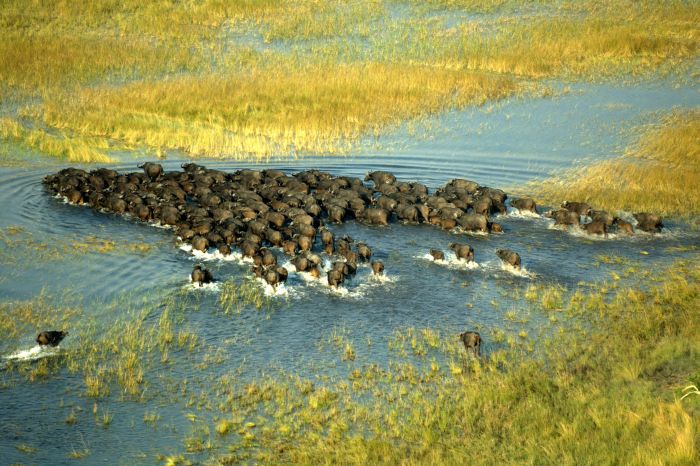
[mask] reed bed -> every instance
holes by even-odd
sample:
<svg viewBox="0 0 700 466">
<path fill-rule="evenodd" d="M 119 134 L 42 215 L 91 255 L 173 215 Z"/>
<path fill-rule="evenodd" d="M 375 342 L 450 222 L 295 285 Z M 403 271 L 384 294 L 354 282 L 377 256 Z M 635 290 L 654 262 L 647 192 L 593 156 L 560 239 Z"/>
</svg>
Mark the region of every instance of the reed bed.
<svg viewBox="0 0 700 466">
<path fill-rule="evenodd" d="M 616 79 L 662 72 L 689 74 L 698 52 L 700 9 L 693 3 L 678 1 L 557 2 L 541 1 L 536 6 L 517 0 L 434 0 L 427 10 L 420 4 L 385 0 L 276 2 L 268 1 L 220 2 L 165 2 L 150 4 L 105 1 L 76 2 L 56 8 L 37 0 L 33 8 L 25 8 L 21 2 L 7 1 L 0 16 L 0 96 L 17 106 L 3 126 L 21 125 L 0 135 L 36 152 L 73 161 L 105 162 L 114 142 L 149 148 L 159 154 L 164 149 L 180 149 L 191 155 L 264 158 L 273 155 L 346 153 L 360 137 L 381 134 L 408 120 L 510 96 L 532 79 L 555 78 L 578 80 Z M 456 23 L 433 13 L 455 9 L 492 15 L 458 17 Z"/>
<path fill-rule="evenodd" d="M 697 402 L 681 398 L 682 388 L 700 377 L 693 360 L 700 354 L 697 308 L 700 267 L 686 262 L 670 268 L 663 283 L 648 290 L 626 289 L 603 295 L 598 291 L 571 294 L 564 302 L 561 315 L 566 321 L 553 336 L 537 345 L 545 348 L 543 360 L 524 355 L 516 343 L 511 350 L 495 350 L 483 361 L 467 358 L 455 337 L 431 331 L 410 329 L 395 335 L 393 344 L 405 348 L 425 348 L 384 368 L 357 360 L 349 362 L 347 379 L 340 378 L 318 384 L 292 376 L 264 378 L 237 389 L 230 379 L 222 378 L 216 388 L 224 397 L 216 435 L 202 433 L 198 443 L 213 442 L 205 458 L 222 449 L 229 449 L 215 460 L 226 465 L 240 462 L 378 464 L 410 463 L 451 464 L 463 461 L 466 455 L 477 464 L 545 462 L 576 463 L 656 463 L 693 464 L 697 459 Z M 415 357 L 430 359 L 429 365 L 408 362 Z M 515 340 L 529 339 L 527 332 L 519 331 Z"/>
<path fill-rule="evenodd" d="M 579 200 L 587 202 L 594 206 L 614 212 L 623 210 L 635 212 L 644 211 L 668 215 L 693 216 L 700 214 L 700 191 L 691 187 L 700 185 L 700 112 L 696 110 L 686 111 L 677 111 L 667 116 L 658 124 L 646 131 L 636 143 L 629 147 L 625 155 L 621 157 L 596 163 L 587 167 L 574 169 L 562 175 L 533 185 L 534 192 L 547 203 L 554 204 L 567 200 Z"/>
<path fill-rule="evenodd" d="M 48 126 L 78 128 L 83 137 L 98 137 L 114 139 L 124 144 L 183 150 L 189 154 L 225 157 L 265 157 L 274 154 L 330 154 L 346 152 L 353 140 L 365 134 L 376 134 L 405 120 L 502 98 L 517 92 L 519 87 L 511 78 L 421 66 L 372 64 L 313 67 L 307 70 L 262 71 L 225 76 L 189 77 L 163 81 L 140 82 L 116 88 L 87 89 L 63 99 L 47 99 L 36 115 Z"/>
<path fill-rule="evenodd" d="M 61 323 L 72 332 L 63 357 L 10 367 L 10 378 L 15 371 L 29 383 L 60 376 L 61 369 L 82 376 L 83 385 L 71 388 L 88 397 L 98 428 L 109 428 L 119 400 L 144 402 L 143 422 L 156 427 L 162 421 L 153 408 L 181 402 L 188 424 L 181 431 L 182 441 L 157 457 L 175 464 L 210 462 L 235 465 L 242 462 L 324 464 L 413 463 L 454 464 L 475 451 L 485 452 L 483 457 L 469 457 L 475 462 L 648 463 L 692 464 L 697 461 L 698 396 L 684 396 L 683 387 L 700 384 L 697 359 L 700 354 L 699 316 L 700 268 L 695 257 L 661 271 L 654 285 L 617 288 L 616 282 L 568 290 L 558 287 L 522 288 L 523 308 L 515 308 L 506 329 L 479 327 L 489 346 L 485 358 L 467 357 L 454 330 L 426 328 L 398 328 L 386 342 L 365 341 L 346 327 L 338 327 L 319 341 L 338 365 L 333 373 L 307 379 L 283 370 L 265 370 L 262 375 L 244 377 L 245 370 L 207 370 L 209 366 L 227 358 L 188 327 L 188 317 L 200 307 L 195 295 L 176 293 L 147 305 L 132 296 L 99 306 L 106 315 L 116 315 L 108 333 L 97 330 L 96 323 L 76 297 L 53 298 L 45 295 L 30 301 L 0 305 L 5 345 L 41 325 Z M 551 316 L 558 311 L 541 336 L 528 330 L 521 313 Z M 389 359 L 380 365 L 369 358 L 365 349 L 386 343 Z M 168 374 L 177 360 L 177 373 L 191 370 L 192 381 L 171 381 Z M 65 420 L 78 426 L 85 416 L 71 407 Z M 97 403 L 108 397 L 114 401 L 100 414 Z"/>
</svg>

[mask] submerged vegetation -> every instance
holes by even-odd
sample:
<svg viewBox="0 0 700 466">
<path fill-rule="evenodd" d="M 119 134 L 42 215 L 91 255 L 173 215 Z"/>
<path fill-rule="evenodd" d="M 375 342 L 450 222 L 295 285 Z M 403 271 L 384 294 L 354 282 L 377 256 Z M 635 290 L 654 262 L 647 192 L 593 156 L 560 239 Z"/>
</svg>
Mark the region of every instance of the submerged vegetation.
<svg viewBox="0 0 700 466">
<path fill-rule="evenodd" d="M 28 329 L 59 321 L 73 330 L 63 355 L 33 363 L 12 363 L 4 372 L 16 385 L 51 379 L 66 371 L 80 376 L 78 390 L 92 409 L 95 424 L 106 430 L 121 414 L 119 403 L 145 402 L 137 421 L 157 428 L 163 421 L 158 411 L 175 403 L 190 427 L 181 431 L 182 446 L 159 452 L 161 461 L 183 464 L 209 460 L 228 465 L 243 462 L 323 464 L 425 463 L 450 464 L 461 461 L 469 450 L 489 453 L 476 463 L 498 462 L 692 464 L 697 461 L 699 400 L 691 388 L 700 384 L 700 321 L 700 269 L 696 258 L 668 267 L 651 287 L 583 286 L 568 291 L 560 286 L 521 287 L 523 309 L 512 310 L 511 326 L 480 328 L 488 344 L 484 359 L 467 356 L 451 328 L 397 328 L 384 342 L 363 340 L 349 328 L 339 326 L 319 342 L 319 351 L 328 351 L 338 367 L 328 375 L 322 371 L 309 378 L 283 371 L 263 369 L 263 375 L 246 374 L 243 368 L 221 372 L 218 367 L 232 348 L 206 343 L 206 336 L 188 324 L 201 305 L 196 296 L 176 292 L 149 303 L 129 298 L 100 306 L 107 315 L 127 305 L 111 322 L 98 324 L 83 311 L 88 306 L 69 295 L 60 300 L 43 295 L 32 301 L 2 304 L 4 347 Z M 524 314 L 546 316 L 548 323 L 538 336 L 529 332 Z M 80 424 L 88 414 L 77 404 L 66 410 L 66 428 Z M 386 363 L 378 363 L 367 354 L 378 345 L 384 345 L 390 356 Z M 16 444 L 18 451 L 32 451 L 32 445 Z M 183 371 L 189 374 L 186 381 L 176 376 Z M 252 300 L 244 308 L 257 306 Z"/>
<path fill-rule="evenodd" d="M 379 135 L 401 123 L 449 109 L 475 105 L 527 91 L 538 78 L 597 79 L 668 70 L 683 74 L 697 57 L 700 8 L 690 1 L 600 1 L 436 0 L 429 2 L 387 0 L 272 2 L 160 2 L 153 4 L 107 1 L 62 3 L 59 7 L 37 0 L 31 9 L 16 1 L 5 1 L 0 15 L 0 92 L 4 102 L 0 138 L 40 153 L 74 162 L 107 162 L 111 151 L 137 146 L 161 155 L 168 150 L 181 150 L 190 155 L 237 157 L 267 157 L 273 155 L 345 153 L 362 135 Z"/>
<path fill-rule="evenodd" d="M 562 176 L 535 185 L 535 189 L 543 200 L 553 204 L 566 200 L 576 199 L 613 212 L 618 210 L 658 212 L 667 215 L 696 216 L 700 214 L 700 190 L 692 188 L 700 185 L 700 110 L 677 111 L 669 115 L 658 125 L 648 129 L 636 143 L 621 157 L 596 163 L 590 166 L 572 170 Z"/>
</svg>

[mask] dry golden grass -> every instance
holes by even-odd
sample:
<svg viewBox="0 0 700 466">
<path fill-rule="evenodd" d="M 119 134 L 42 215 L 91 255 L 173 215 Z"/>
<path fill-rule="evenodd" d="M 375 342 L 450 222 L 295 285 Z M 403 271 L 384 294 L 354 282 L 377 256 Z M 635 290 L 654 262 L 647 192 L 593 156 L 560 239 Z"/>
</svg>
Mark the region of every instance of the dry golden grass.
<svg viewBox="0 0 700 466">
<path fill-rule="evenodd" d="M 700 186 L 700 110 L 676 112 L 665 118 L 661 125 L 650 130 L 620 158 L 600 162 L 588 167 L 573 170 L 560 177 L 532 185 L 538 197 L 553 205 L 565 200 L 578 200 L 587 202 L 596 207 L 612 211 L 624 210 L 637 212 L 646 211 L 669 215 L 698 215 L 700 211 L 700 191 L 695 187 Z"/>
<path fill-rule="evenodd" d="M 462 50 L 447 51 L 447 56 L 452 55 L 471 69 L 480 69 L 533 77 L 559 77 L 595 79 L 624 74 L 637 74 L 665 67 L 678 66 L 697 55 L 700 35 L 697 25 L 700 20 L 700 7 L 686 2 L 641 2 L 634 4 L 622 2 L 604 4 L 597 8 L 592 7 L 578 15 L 546 15 L 530 21 L 506 21 L 495 35 L 474 34 L 469 31 L 463 35 Z"/>
<path fill-rule="evenodd" d="M 344 153 L 358 137 L 383 131 L 409 119 L 507 96 L 519 85 L 513 79 L 561 78 L 595 80 L 663 71 L 684 72 L 691 67 L 698 53 L 700 6 L 686 1 L 569 1 L 477 0 L 432 0 L 426 5 L 412 0 L 300 1 L 247 0 L 228 2 L 219 0 L 146 3 L 108 0 L 66 2 L 5 0 L 0 11 L 0 98 L 17 104 L 10 117 L 23 116 L 27 126 L 2 135 L 41 152 L 73 161 L 105 161 L 108 139 L 155 149 L 178 148 L 192 155 L 252 157 L 302 153 L 327 154 Z M 433 12 L 456 9 L 497 14 L 460 18 L 453 24 Z M 464 70 L 490 73 L 475 75 Z"/>
<path fill-rule="evenodd" d="M 89 89 L 60 98 L 48 98 L 34 116 L 53 127 L 78 129 L 82 136 L 110 138 L 131 145 L 180 149 L 194 155 L 247 157 L 265 157 L 273 154 L 326 153 L 344 152 L 352 140 L 364 134 L 375 133 L 409 119 L 505 97 L 516 92 L 519 86 L 509 78 L 428 67 L 375 64 L 317 66 L 302 70 L 289 69 L 282 71 L 267 70 L 226 76 L 186 77 L 170 80 L 135 83 L 120 87 Z"/>
<path fill-rule="evenodd" d="M 67 160 L 67 161 L 84 163 L 97 162 L 101 163 L 110 162 L 112 159 L 104 153 L 108 146 L 106 140 L 95 138 L 86 138 L 79 136 L 70 136 L 60 131 L 50 134 L 45 131 L 36 129 L 31 130 L 26 128 L 15 120 L 8 118 L 0 118 L 0 139 L 10 140 L 18 143 L 29 149 L 51 156 Z"/>
</svg>

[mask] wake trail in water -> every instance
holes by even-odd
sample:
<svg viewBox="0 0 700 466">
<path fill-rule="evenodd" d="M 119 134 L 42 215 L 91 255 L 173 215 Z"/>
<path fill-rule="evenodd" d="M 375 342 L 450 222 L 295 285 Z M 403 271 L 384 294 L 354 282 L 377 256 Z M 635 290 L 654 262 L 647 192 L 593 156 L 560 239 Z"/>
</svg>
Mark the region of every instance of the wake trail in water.
<svg viewBox="0 0 700 466">
<path fill-rule="evenodd" d="M 60 347 L 47 347 L 36 345 L 34 347 L 24 350 L 20 350 L 2 357 L 4 361 L 11 362 L 25 362 L 34 361 L 48 357 L 55 356 L 61 353 Z"/>
<path fill-rule="evenodd" d="M 457 258 L 455 254 L 450 252 L 445 252 L 445 259 L 438 260 L 434 259 L 432 255 L 428 253 L 421 256 L 415 256 L 415 258 L 428 261 L 447 268 L 461 270 L 476 270 L 480 268 L 480 264 L 475 261 L 468 262 L 462 259 Z"/>
</svg>

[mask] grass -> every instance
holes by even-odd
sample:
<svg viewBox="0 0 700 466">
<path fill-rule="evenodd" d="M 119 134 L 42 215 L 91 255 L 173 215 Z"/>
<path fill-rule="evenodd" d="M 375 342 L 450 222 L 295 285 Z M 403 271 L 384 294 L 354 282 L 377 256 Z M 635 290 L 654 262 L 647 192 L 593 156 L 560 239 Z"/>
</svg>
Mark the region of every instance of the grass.
<svg viewBox="0 0 700 466">
<path fill-rule="evenodd" d="M 700 17 L 700 9 L 686 2 L 593 2 L 594 7 L 582 15 L 568 16 L 541 17 L 530 22 L 516 22 L 494 36 L 474 41 L 471 34 L 465 35 L 465 52 L 464 61 L 469 69 L 482 69 L 540 78 L 547 77 L 598 79 L 607 76 L 619 76 L 623 73 L 636 74 L 666 66 L 677 66 L 697 55 L 699 37 L 697 29 L 693 25 Z"/>
<path fill-rule="evenodd" d="M 574 169 L 563 175 L 534 185 L 535 194 L 549 204 L 555 205 L 565 200 L 576 200 L 590 203 L 593 207 L 612 211 L 650 212 L 666 215 L 693 216 L 700 214 L 700 192 L 689 187 L 700 185 L 700 112 L 696 110 L 674 112 L 662 120 L 660 124 L 648 129 L 637 143 L 628 148 L 624 156 L 596 163 L 580 169 Z"/>
<path fill-rule="evenodd" d="M 189 154 L 225 157 L 264 157 L 274 154 L 326 154 L 347 152 L 350 142 L 365 134 L 376 134 L 405 120 L 502 98 L 515 93 L 519 87 L 508 78 L 421 66 L 405 66 L 378 64 L 360 64 L 340 66 L 318 66 L 304 70 L 262 70 L 225 76 L 187 77 L 164 81 L 140 82 L 116 88 L 88 89 L 64 99 L 47 99 L 35 116 L 51 127 L 77 127 L 84 138 L 100 137 L 116 140 L 128 145 L 181 150 Z"/>
<path fill-rule="evenodd" d="M 265 308 L 269 310 L 272 306 L 273 302 L 270 298 L 265 296 L 264 291 L 254 280 L 245 280 L 241 282 L 230 280 L 221 284 L 221 291 L 218 299 L 221 310 L 226 314 L 234 313 L 239 314 L 244 310 L 253 307 L 258 310 Z"/>
<path fill-rule="evenodd" d="M 347 153 L 362 136 L 382 134 L 404 122 L 517 94 L 537 79 L 598 80 L 670 72 L 688 74 L 698 50 L 700 9 L 692 2 L 674 1 L 559 2 L 539 1 L 535 7 L 521 0 L 432 0 L 427 7 L 409 0 L 398 15 L 395 0 L 322 1 L 164 2 L 146 5 L 105 0 L 52 7 L 41 0 L 30 10 L 17 1 L 6 1 L 0 16 L 0 93 L 8 104 L 0 125 L 0 139 L 70 162 L 104 162 L 119 149 L 144 148 L 158 154 L 173 148 L 194 156 L 256 158 L 280 155 Z M 472 12 L 497 12 L 493 15 L 456 17 L 450 21 L 434 14 L 436 10 L 451 12 L 454 8 Z"/>
<path fill-rule="evenodd" d="M 211 349 L 202 345 L 178 347 L 178 332 L 186 330 L 185 319 L 195 311 L 196 302 L 178 295 L 158 300 L 156 308 L 136 303 L 124 309 L 123 301 L 103 306 L 108 316 L 118 308 L 122 314 L 111 327 L 118 336 L 94 337 L 93 324 L 80 312 L 66 313 L 67 304 L 47 308 L 47 316 L 30 310 L 44 307 L 37 303 L 13 303 L 1 311 L 21 325 L 67 315 L 81 347 L 47 365 L 44 380 L 63 368 L 73 373 L 93 374 L 112 394 L 96 392 L 98 397 L 111 397 L 113 402 L 144 401 L 144 388 L 154 393 L 140 416 L 155 428 L 160 417 L 155 410 L 183 401 L 187 429 L 171 431 L 181 436 L 182 443 L 159 457 L 164 461 L 286 463 L 368 463 L 453 464 L 463 460 L 466 451 L 488 451 L 488 460 L 501 463 L 692 464 L 697 460 L 699 398 L 689 386 L 700 384 L 700 321 L 700 267 L 695 257 L 661 271 L 657 280 L 643 287 L 581 286 L 574 292 L 556 286 L 539 289 L 525 287 L 517 294 L 529 304 L 528 315 L 549 316 L 555 307 L 558 320 L 545 329 L 534 329 L 516 318 L 504 330 L 487 326 L 478 329 L 487 343 L 484 359 L 468 358 L 454 330 L 430 328 L 398 328 L 386 341 L 390 356 L 380 364 L 354 348 L 349 329 L 339 326 L 320 340 L 319 350 L 330 349 L 336 376 L 312 371 L 308 377 L 267 369 L 245 378 L 246 370 L 226 371 L 198 368 Z M 160 355 L 179 351 L 177 375 L 191 370 L 192 377 L 172 383 L 166 376 L 175 366 Z M 113 414 L 89 400 L 97 425 L 110 426 Z M 127 380 L 141 375 L 144 379 L 133 387 Z M 348 347 L 354 355 L 351 364 L 338 361 L 347 359 Z M 79 425 L 74 406 L 68 414 Z"/>
<path fill-rule="evenodd" d="M 689 381 L 696 384 L 700 374 L 696 361 L 700 352 L 697 309 L 700 297 L 700 268 L 693 261 L 672 266 L 659 285 L 643 290 L 624 289 L 601 298 L 597 292 L 573 295 L 563 303 L 562 316 L 566 322 L 553 337 L 541 342 L 542 359 L 511 350 L 495 350 L 483 361 L 466 358 L 456 339 L 440 340 L 435 346 L 448 363 L 441 365 L 434 360 L 424 368 L 405 361 L 390 364 L 386 369 L 360 361 L 348 373 L 349 382 L 341 379 L 321 385 L 303 383 L 296 377 L 263 379 L 240 390 L 228 388 L 226 407 L 238 414 L 266 412 L 275 426 L 252 433 L 241 428 L 238 440 L 228 435 L 220 442 L 232 452 L 216 458 L 225 464 L 247 461 L 261 462 L 365 464 L 369 463 L 452 464 L 462 461 L 466 451 L 488 451 L 488 458 L 476 463 L 592 463 L 693 464 L 697 459 L 697 417 L 700 407 L 693 396 L 680 400 Z M 393 336 L 394 344 L 411 345 L 411 341 L 422 337 L 434 342 L 436 333 L 408 329 Z M 525 331 L 515 334 L 520 340 L 529 338 Z"/>
<path fill-rule="evenodd" d="M 111 158 L 103 153 L 108 146 L 104 139 L 74 137 L 56 130 L 53 135 L 39 129 L 29 130 L 15 120 L 8 118 L 0 118 L 0 138 L 17 143 L 24 147 L 44 154 L 71 162 L 94 162 L 103 163 L 112 162 Z"/>
</svg>

